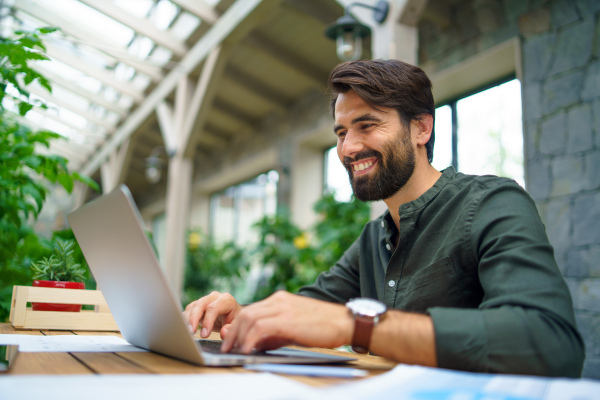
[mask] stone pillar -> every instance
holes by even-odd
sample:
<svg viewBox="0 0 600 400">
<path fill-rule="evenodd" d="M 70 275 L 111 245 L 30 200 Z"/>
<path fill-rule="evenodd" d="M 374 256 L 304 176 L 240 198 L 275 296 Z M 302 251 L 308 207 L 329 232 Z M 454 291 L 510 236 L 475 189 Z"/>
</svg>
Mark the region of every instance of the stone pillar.
<svg viewBox="0 0 600 400">
<path fill-rule="evenodd" d="M 523 42 L 523 80 L 522 84 L 526 177 L 528 190 L 537 203 L 551 242 L 554 246 L 557 262 L 569 285 L 573 298 L 578 326 L 586 342 L 586 359 L 583 376 L 599 379 L 600 375 L 600 173 L 600 68 L 598 43 L 600 27 L 595 17 L 600 9 L 600 2 L 583 3 L 560 1 L 552 1 L 520 15 L 518 22 Z"/>
</svg>

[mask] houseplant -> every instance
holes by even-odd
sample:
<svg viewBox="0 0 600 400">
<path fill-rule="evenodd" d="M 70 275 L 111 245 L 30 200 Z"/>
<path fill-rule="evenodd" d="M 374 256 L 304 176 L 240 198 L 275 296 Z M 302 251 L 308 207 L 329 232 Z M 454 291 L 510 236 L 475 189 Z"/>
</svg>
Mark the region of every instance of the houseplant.
<svg viewBox="0 0 600 400">
<path fill-rule="evenodd" d="M 57 237 L 53 254 L 36 262 L 32 262 L 31 267 L 34 274 L 33 287 L 45 287 L 75 289 L 85 289 L 84 283 L 86 271 L 80 264 L 75 262 L 73 256 L 74 251 L 73 247 L 75 242 L 71 240 L 62 240 Z M 82 305 L 72 304 L 32 303 L 32 310 L 37 311 L 61 311 L 80 312 Z"/>
</svg>

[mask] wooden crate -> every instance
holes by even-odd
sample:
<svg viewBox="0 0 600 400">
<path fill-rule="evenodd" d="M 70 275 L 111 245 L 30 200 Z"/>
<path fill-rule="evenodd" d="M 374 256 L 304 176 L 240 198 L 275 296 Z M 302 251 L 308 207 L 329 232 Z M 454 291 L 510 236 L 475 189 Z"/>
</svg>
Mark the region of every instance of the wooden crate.
<svg viewBox="0 0 600 400">
<path fill-rule="evenodd" d="M 10 322 L 16 329 L 36 329 L 69 330 L 113 331 L 119 330 L 100 290 L 89 290 L 20 286 L 14 286 L 10 314 Z M 74 304 L 94 305 L 96 310 L 83 310 L 79 312 L 33 311 L 31 307 L 27 307 L 27 302 Z"/>
</svg>

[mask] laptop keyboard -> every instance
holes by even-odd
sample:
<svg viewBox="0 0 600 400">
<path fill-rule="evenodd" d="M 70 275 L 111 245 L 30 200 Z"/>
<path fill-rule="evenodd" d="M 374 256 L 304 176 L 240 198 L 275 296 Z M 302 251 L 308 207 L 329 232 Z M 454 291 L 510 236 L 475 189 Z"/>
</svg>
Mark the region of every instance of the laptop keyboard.
<svg viewBox="0 0 600 400">
<path fill-rule="evenodd" d="M 199 339 L 198 341 L 201 346 L 202 350 L 203 351 L 208 353 L 217 354 L 221 353 L 220 349 L 222 342 L 223 341 L 217 340 Z"/>
</svg>

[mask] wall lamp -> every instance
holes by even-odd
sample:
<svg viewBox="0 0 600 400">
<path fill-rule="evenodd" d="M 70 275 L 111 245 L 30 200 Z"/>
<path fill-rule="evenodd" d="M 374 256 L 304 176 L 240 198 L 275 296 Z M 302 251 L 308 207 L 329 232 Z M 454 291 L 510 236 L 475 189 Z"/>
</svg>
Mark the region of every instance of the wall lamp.
<svg viewBox="0 0 600 400">
<path fill-rule="evenodd" d="M 335 22 L 327 27 L 325 31 L 326 36 L 336 41 L 336 50 L 339 59 L 343 61 L 358 60 L 362 54 L 362 39 L 372 32 L 369 27 L 358 22 L 350 13 L 350 8 L 358 6 L 368 8 L 373 10 L 373 17 L 374 21 L 381 24 L 385 21 L 389 10 L 389 5 L 388 1 L 382 0 L 377 2 L 375 6 L 371 6 L 366 4 L 356 2 L 350 4 L 345 7 L 344 15 Z"/>
</svg>

